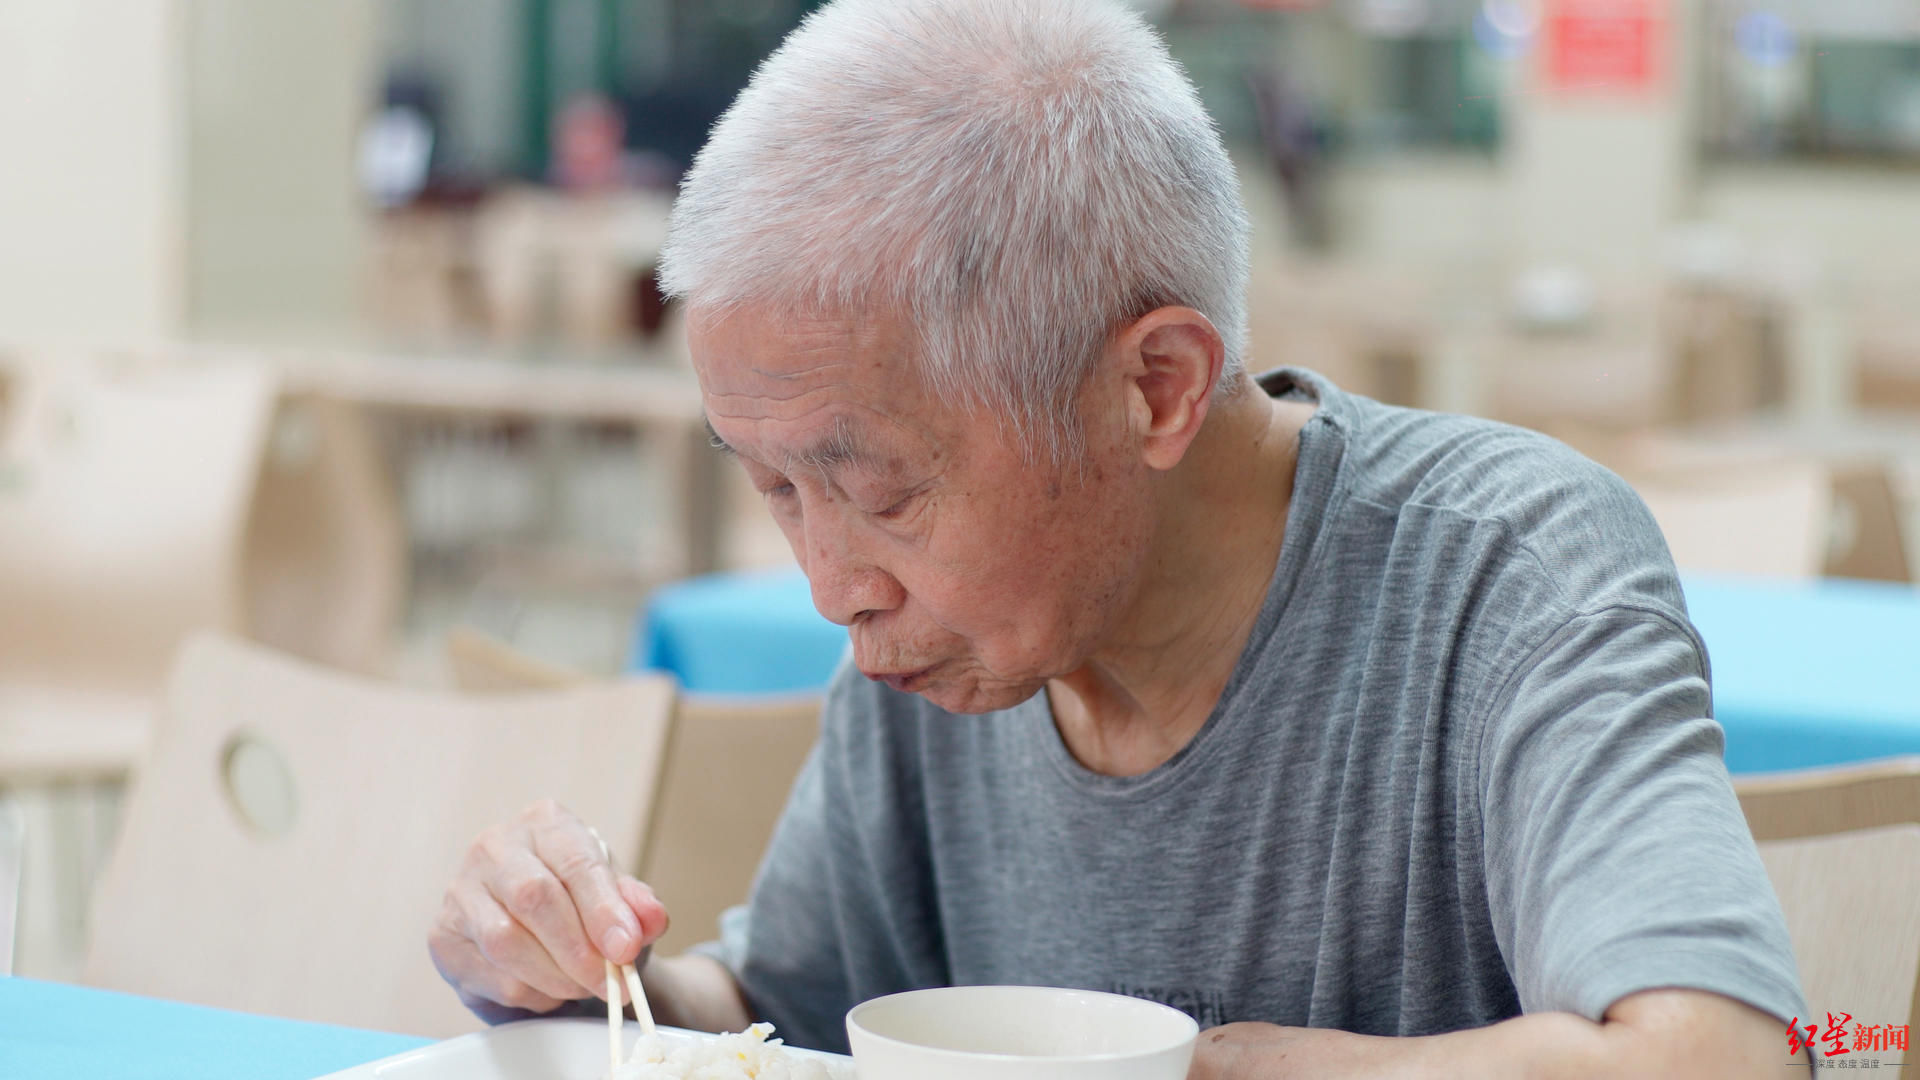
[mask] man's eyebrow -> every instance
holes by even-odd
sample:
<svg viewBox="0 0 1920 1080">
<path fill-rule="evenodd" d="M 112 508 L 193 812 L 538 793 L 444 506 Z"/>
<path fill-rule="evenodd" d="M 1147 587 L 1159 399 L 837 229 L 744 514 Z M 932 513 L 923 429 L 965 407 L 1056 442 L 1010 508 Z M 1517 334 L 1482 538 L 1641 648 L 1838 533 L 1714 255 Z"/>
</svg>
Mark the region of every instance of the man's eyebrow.
<svg viewBox="0 0 1920 1080">
<path fill-rule="evenodd" d="M 787 454 L 782 464 L 782 471 L 790 474 L 801 467 L 819 471 L 833 471 L 844 465 L 875 467 L 882 458 L 864 445 L 846 418 L 838 418 L 827 434 L 810 445 Z M 738 456 L 738 451 L 723 440 L 712 427 L 710 420 L 704 420 L 711 447 L 727 455 Z"/>
<path fill-rule="evenodd" d="M 848 464 L 871 464 L 876 458 L 861 442 L 845 417 L 836 419 L 826 435 L 812 444 L 788 455 L 784 471 L 791 473 L 798 467 L 805 467 L 820 471 L 831 471 Z"/>
</svg>

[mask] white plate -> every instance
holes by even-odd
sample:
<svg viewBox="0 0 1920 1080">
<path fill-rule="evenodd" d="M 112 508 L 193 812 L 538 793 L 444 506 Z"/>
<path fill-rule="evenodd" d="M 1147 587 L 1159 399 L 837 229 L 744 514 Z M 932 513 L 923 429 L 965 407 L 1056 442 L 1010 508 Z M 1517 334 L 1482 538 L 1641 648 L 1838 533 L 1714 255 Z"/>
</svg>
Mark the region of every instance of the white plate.
<svg viewBox="0 0 1920 1080">
<path fill-rule="evenodd" d="M 581 1018 L 521 1021 L 465 1035 L 319 1078 L 323 1080 L 601 1080 L 608 1070 L 608 1039 L 606 1022 Z M 794 1048 L 787 1052 L 824 1061 L 837 1078 L 854 1080 L 852 1058 Z M 710 1035 L 661 1026 L 660 1033 L 667 1041 L 709 1039 Z M 625 1044 L 629 1049 L 640 1034 L 637 1022 L 625 1023 Z"/>
</svg>

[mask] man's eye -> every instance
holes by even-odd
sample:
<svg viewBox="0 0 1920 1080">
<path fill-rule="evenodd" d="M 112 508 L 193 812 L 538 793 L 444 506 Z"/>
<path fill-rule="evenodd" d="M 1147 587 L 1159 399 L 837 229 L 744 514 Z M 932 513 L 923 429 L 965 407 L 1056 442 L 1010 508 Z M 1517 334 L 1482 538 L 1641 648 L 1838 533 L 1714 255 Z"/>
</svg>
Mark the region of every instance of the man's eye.
<svg viewBox="0 0 1920 1080">
<path fill-rule="evenodd" d="M 879 512 L 876 516 L 885 519 L 896 519 L 905 515 L 911 508 L 914 501 L 917 497 L 917 492 L 904 497 L 894 504 Z"/>
<path fill-rule="evenodd" d="M 790 483 L 783 483 L 764 489 L 763 495 L 769 498 L 784 498 L 792 496 L 795 490 L 794 485 Z"/>
</svg>

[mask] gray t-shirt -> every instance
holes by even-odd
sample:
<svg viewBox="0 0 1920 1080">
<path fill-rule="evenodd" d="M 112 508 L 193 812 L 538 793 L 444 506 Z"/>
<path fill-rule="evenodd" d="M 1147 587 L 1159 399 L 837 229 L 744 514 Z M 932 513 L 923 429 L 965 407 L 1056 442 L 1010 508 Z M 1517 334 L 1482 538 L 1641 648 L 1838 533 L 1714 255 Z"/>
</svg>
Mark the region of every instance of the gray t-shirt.
<svg viewBox="0 0 1920 1080">
<path fill-rule="evenodd" d="M 828 694 L 821 740 L 799 778 L 746 907 L 729 913 L 716 946 L 759 1012 L 794 1044 L 844 1051 L 844 1011 L 872 995 L 949 984 L 1047 984 L 1132 993 L 1178 1006 L 1206 1025 L 1248 1020 L 1408 1037 L 1480 1026 L 1525 1012 L 1564 1010 L 1597 1020 L 1613 1001 L 1643 988 L 1715 990 L 1785 1020 L 1806 1014 L 1783 919 L 1722 765 L 1722 730 L 1711 717 L 1706 661 L 1658 527 L 1622 481 L 1549 438 L 1486 421 L 1387 407 L 1290 368 L 1262 377 L 1267 392 L 1321 403 L 1303 432 L 1286 535 L 1257 624 L 1215 710 L 1187 747 L 1149 774 L 1115 778 L 1087 771 L 1062 745 L 1044 693 L 1001 713 L 959 717 L 841 669 Z"/>
</svg>

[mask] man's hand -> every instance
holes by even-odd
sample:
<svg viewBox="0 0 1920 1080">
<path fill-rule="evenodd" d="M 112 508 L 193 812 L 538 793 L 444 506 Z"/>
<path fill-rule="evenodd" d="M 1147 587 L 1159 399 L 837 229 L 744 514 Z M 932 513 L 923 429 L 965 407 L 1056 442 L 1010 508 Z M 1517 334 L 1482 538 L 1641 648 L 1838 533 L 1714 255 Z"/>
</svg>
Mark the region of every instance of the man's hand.
<svg viewBox="0 0 1920 1080">
<path fill-rule="evenodd" d="M 442 908 L 429 937 L 429 951 L 438 970 L 469 1008 L 489 1023 L 555 1010 L 565 1002 L 601 996 L 605 987 L 603 958 L 618 963 L 644 962 L 641 952 L 668 929 L 667 911 L 644 883 L 614 871 L 590 827 L 549 799 L 530 806 L 510 822 L 486 830 L 473 842 L 445 895 Z"/>
<path fill-rule="evenodd" d="M 1633 994 L 1612 1005 L 1599 1025 L 1566 1013 L 1532 1014 L 1480 1029 L 1416 1038 L 1386 1038 L 1255 1023 L 1232 1024 L 1201 1032 L 1189 1080 L 1285 1080 L 1296 1077 L 1442 1080 L 1446 1078 L 1556 1080 L 1659 1080 L 1663 1078 L 1746 1080 L 1753 1077 L 1795 1078 L 1807 1075 L 1787 1053 L 1784 1023 L 1729 998 L 1693 990 L 1656 990 Z"/>
</svg>

